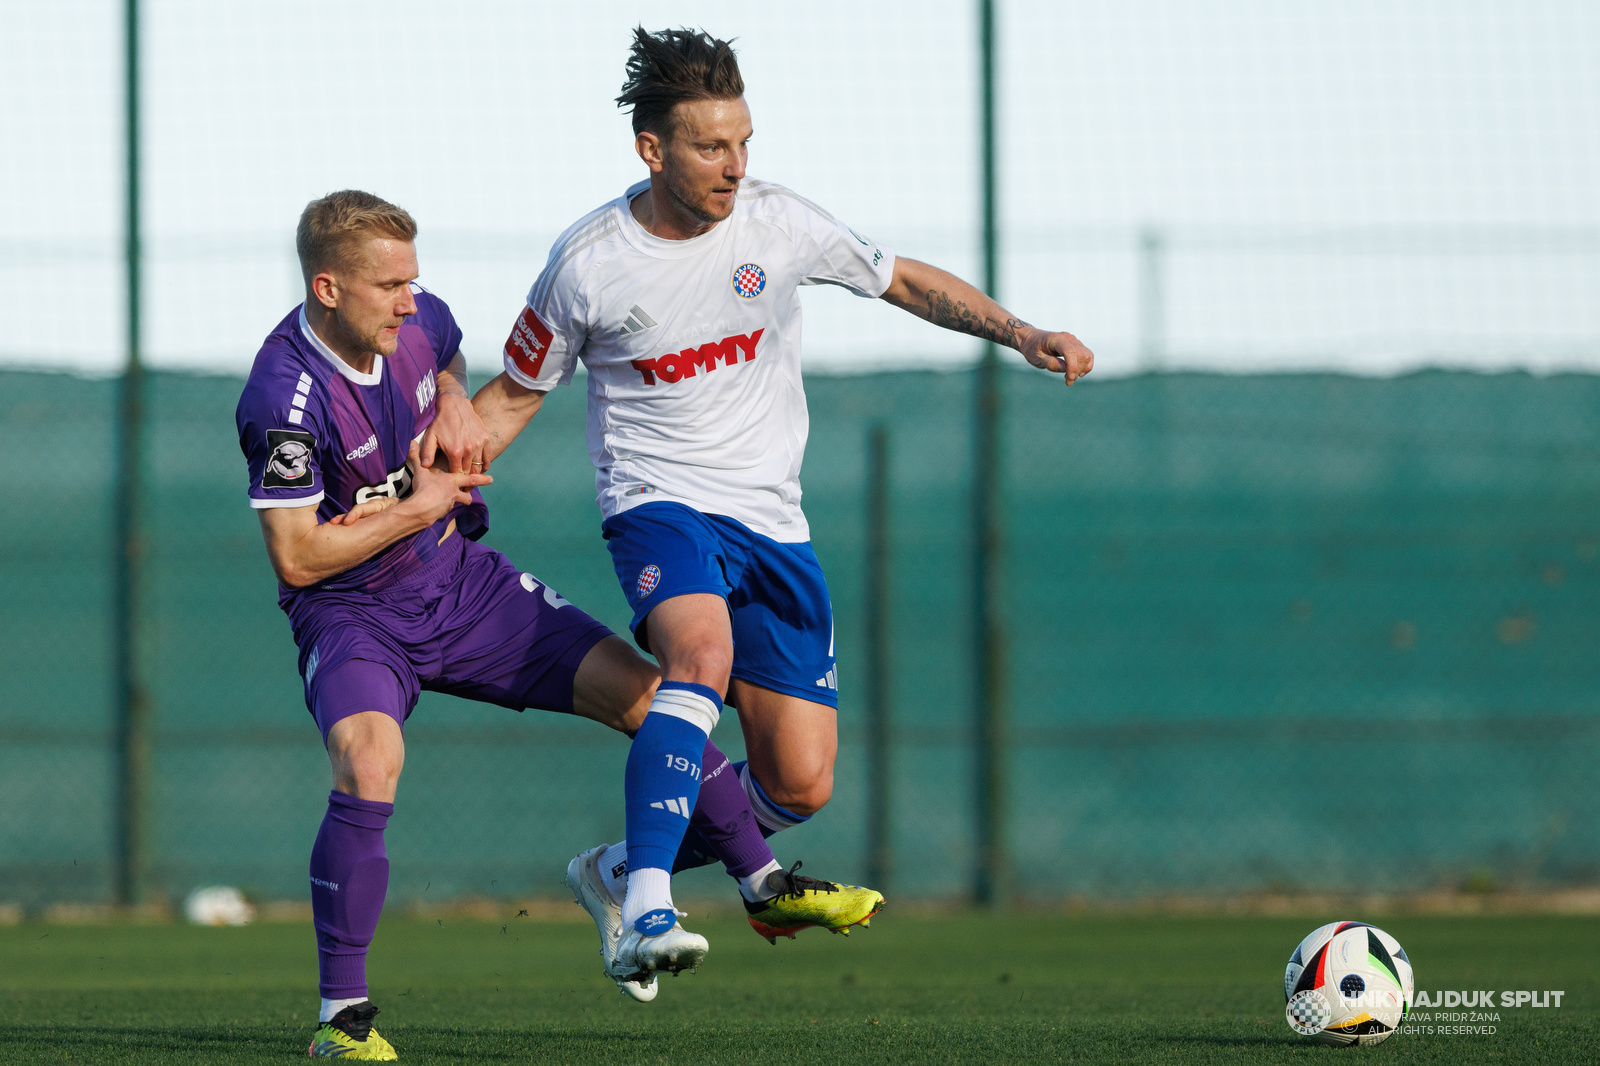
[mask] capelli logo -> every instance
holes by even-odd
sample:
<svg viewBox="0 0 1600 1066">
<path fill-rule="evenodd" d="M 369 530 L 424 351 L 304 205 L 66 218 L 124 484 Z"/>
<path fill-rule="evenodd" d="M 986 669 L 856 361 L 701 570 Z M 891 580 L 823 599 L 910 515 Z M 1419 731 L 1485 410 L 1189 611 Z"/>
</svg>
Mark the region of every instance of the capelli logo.
<svg viewBox="0 0 1600 1066">
<path fill-rule="evenodd" d="M 375 434 L 368 437 L 368 440 L 350 452 L 346 454 L 345 458 L 349 461 L 354 461 L 362 458 L 374 452 L 379 445 Z"/>
</svg>

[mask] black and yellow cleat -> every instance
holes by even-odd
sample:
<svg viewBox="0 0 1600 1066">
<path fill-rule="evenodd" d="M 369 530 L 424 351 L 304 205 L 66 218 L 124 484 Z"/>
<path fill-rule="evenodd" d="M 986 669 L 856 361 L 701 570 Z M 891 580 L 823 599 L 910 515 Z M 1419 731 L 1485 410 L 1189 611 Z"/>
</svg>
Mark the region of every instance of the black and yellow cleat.
<svg viewBox="0 0 1600 1066">
<path fill-rule="evenodd" d="M 815 879 L 796 874 L 801 865 L 798 860 L 789 871 L 775 871 L 768 877 L 768 888 L 777 892 L 769 899 L 757 903 L 745 902 L 749 924 L 774 946 L 779 935 L 793 940 L 800 929 L 820 927 L 848 935 L 851 926 L 870 926 L 870 919 L 885 906 L 884 896 L 876 890 Z"/>
<path fill-rule="evenodd" d="M 346 1007 L 337 1013 L 333 1019 L 319 1024 L 307 1052 L 309 1057 L 340 1057 L 358 1061 L 398 1061 L 397 1051 L 372 1027 L 373 1019 L 379 1011 L 369 1000 L 362 1003 Z"/>
</svg>

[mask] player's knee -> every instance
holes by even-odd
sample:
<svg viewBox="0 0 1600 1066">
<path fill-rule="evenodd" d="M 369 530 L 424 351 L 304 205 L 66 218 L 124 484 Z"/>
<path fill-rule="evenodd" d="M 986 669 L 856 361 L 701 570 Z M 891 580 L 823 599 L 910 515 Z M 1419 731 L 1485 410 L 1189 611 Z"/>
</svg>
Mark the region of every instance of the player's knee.
<svg viewBox="0 0 1600 1066">
<path fill-rule="evenodd" d="M 337 784 L 340 790 L 361 798 L 387 802 L 395 791 L 402 766 L 398 760 L 384 753 L 364 753 L 346 761 Z"/>
<path fill-rule="evenodd" d="M 403 765 L 403 754 L 388 744 L 354 744 L 342 750 L 334 761 L 334 787 L 341 792 L 361 798 L 385 802 L 392 801 Z"/>
<path fill-rule="evenodd" d="M 662 672 L 667 680 L 690 682 L 707 686 L 724 693 L 727 689 L 732 667 L 732 648 L 719 642 L 706 641 L 693 646 L 673 656 Z"/>
<path fill-rule="evenodd" d="M 834 779 L 832 766 L 819 768 L 806 775 L 787 775 L 777 783 L 776 787 L 767 790 L 771 799 L 793 813 L 804 816 L 813 815 L 829 802 L 832 794 Z"/>
<path fill-rule="evenodd" d="M 341 787 L 340 791 L 365 799 L 385 800 L 394 793 L 396 784 L 400 781 L 400 761 L 385 752 L 361 752 L 346 759 L 339 775 Z"/>
</svg>

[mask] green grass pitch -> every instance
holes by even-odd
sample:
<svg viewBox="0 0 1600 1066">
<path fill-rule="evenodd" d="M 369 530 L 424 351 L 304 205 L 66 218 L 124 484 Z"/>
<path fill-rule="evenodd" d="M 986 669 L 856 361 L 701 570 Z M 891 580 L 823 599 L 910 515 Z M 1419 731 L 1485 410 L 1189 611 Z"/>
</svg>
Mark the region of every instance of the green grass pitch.
<svg viewBox="0 0 1600 1066">
<path fill-rule="evenodd" d="M 1055 916 L 915 916 L 889 911 L 848 939 L 812 930 L 772 948 L 735 919 L 688 922 L 713 944 L 701 973 L 666 980 L 655 1004 L 634 1005 L 600 976 L 593 928 L 577 923 L 394 918 L 382 923 L 369 969 L 383 1030 L 408 1063 L 603 1063 L 609 1065 L 835 1063 L 1301 1063 L 1350 1056 L 1397 1063 L 1600 1062 L 1600 919 L 1555 917 L 1387 918 L 1380 923 L 1406 945 L 1424 989 L 1563 989 L 1561 1009 L 1500 1009 L 1495 1035 L 1401 1035 L 1376 1048 L 1341 1050 L 1313 1045 L 1284 1024 L 1280 973 L 1295 942 L 1329 915 L 1297 919 Z M 0 1063 L 184 1064 L 283 1063 L 304 1055 L 315 1010 L 315 958 L 309 925 L 265 924 L 236 930 L 154 925 L 28 925 L 0 928 Z"/>
</svg>

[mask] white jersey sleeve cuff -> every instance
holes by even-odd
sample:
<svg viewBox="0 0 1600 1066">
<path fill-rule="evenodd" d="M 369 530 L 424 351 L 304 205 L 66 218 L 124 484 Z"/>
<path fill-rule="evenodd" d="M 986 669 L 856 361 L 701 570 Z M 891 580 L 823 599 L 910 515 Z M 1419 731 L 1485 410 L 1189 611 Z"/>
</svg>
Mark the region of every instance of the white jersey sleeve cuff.
<svg viewBox="0 0 1600 1066">
<path fill-rule="evenodd" d="M 893 282 L 895 265 L 897 257 L 893 250 L 879 246 L 879 250 L 884 254 L 884 262 L 879 277 L 882 283 L 877 292 L 871 294 L 870 298 L 881 298 Z"/>
<path fill-rule="evenodd" d="M 270 498 L 266 499 L 251 497 L 249 502 L 252 509 L 288 508 L 310 506 L 320 503 L 324 498 L 326 492 L 319 492 L 311 496 L 299 498 Z"/>
<path fill-rule="evenodd" d="M 544 392 L 550 390 L 550 386 L 541 384 L 534 379 L 529 377 L 518 367 L 510 356 L 503 356 L 503 367 L 508 377 L 523 387 L 532 390 Z"/>
</svg>

